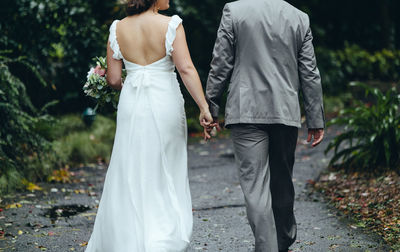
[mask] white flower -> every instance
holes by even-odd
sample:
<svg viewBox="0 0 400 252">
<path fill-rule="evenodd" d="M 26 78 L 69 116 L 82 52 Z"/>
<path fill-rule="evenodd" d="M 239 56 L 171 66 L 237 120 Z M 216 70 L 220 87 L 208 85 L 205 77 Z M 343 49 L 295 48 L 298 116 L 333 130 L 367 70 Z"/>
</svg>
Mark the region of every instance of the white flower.
<svg viewBox="0 0 400 252">
<path fill-rule="evenodd" d="M 94 68 L 92 68 L 94 67 L 90 68 L 89 72 L 88 73 L 87 78 L 88 80 L 90 76 L 94 74 Z"/>
</svg>

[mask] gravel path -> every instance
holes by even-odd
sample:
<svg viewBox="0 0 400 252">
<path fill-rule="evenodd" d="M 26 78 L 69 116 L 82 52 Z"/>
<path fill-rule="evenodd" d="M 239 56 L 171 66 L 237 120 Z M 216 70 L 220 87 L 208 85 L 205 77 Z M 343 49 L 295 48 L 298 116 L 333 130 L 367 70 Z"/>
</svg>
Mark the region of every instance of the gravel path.
<svg viewBox="0 0 400 252">
<path fill-rule="evenodd" d="M 101 166 L 84 167 L 71 169 L 74 173 L 75 182 L 71 184 L 60 184 L 40 183 L 44 190 L 31 193 L 21 193 L 2 198 L 4 204 L 19 203 L 16 208 L 4 209 L 0 214 L 0 228 L 4 231 L 3 238 L 0 238 L 0 251 L 83 251 L 93 226 L 97 205 L 100 198 L 106 167 Z M 254 247 L 254 239 L 246 218 L 243 196 L 238 181 L 237 171 L 234 161 L 231 139 L 217 138 L 206 144 L 190 138 L 188 147 L 189 151 L 189 171 L 194 213 L 194 232 L 189 251 L 252 251 Z M 298 234 L 296 243 L 290 248 L 294 251 L 389 251 L 380 238 L 374 235 L 365 233 L 357 228 L 348 220 L 340 216 L 338 212 L 327 206 L 318 194 L 310 194 L 307 185 L 307 180 L 315 180 L 327 164 L 328 158 L 324 156 L 323 151 L 328 141 L 323 142 L 319 147 L 312 149 L 304 142 L 306 130 L 300 130 L 294 172 L 294 179 L 296 194 L 295 212 L 298 225 Z M 336 134 L 336 130 L 328 129 L 327 141 Z M 57 213 L 62 215 L 70 217 L 57 217 Z"/>
</svg>

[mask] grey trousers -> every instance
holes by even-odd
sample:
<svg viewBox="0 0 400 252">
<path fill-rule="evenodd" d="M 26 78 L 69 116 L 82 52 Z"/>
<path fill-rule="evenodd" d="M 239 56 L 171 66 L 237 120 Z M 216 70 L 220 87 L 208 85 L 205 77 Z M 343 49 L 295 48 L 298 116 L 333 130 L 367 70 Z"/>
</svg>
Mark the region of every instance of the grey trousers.
<svg viewBox="0 0 400 252">
<path fill-rule="evenodd" d="M 239 175 L 241 187 L 243 191 L 246 203 L 247 215 L 249 222 L 255 237 L 255 252 L 274 252 L 287 249 L 294 243 L 297 233 L 297 226 L 293 210 L 295 193 L 292 178 L 292 174 L 295 157 L 295 152 L 298 134 L 298 128 L 279 124 L 234 124 L 229 126 L 232 136 L 236 162 L 239 168 Z"/>
</svg>

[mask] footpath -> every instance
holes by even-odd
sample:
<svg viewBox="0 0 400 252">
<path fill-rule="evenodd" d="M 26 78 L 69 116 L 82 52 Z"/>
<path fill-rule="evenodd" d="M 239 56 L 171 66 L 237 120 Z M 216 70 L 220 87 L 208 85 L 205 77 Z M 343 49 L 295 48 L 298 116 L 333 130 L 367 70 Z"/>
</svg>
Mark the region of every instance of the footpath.
<svg viewBox="0 0 400 252">
<path fill-rule="evenodd" d="M 100 165 L 70 169 L 73 173 L 73 184 L 51 183 L 38 183 L 44 190 L 21 193 L 2 198 L 1 205 L 8 205 L 10 208 L 0 210 L 0 251 L 22 251 L 26 252 L 43 251 L 61 252 L 68 251 L 84 251 L 92 229 L 107 167 Z M 193 208 L 194 224 L 193 236 L 189 251 L 210 251 L 245 252 L 254 250 L 254 239 L 247 221 L 243 195 L 238 180 L 238 174 L 234 160 L 232 142 L 229 138 L 218 137 L 207 143 L 194 139 L 189 139 L 189 174 Z M 369 234 L 357 227 L 349 220 L 326 204 L 319 193 L 310 193 L 309 182 L 315 180 L 328 164 L 329 156 L 325 156 L 323 152 L 329 140 L 338 133 L 334 130 L 328 128 L 325 141 L 316 148 L 311 148 L 305 141 L 307 132 L 303 128 L 299 133 L 293 179 L 296 193 L 295 211 L 298 227 L 297 240 L 290 249 L 294 251 L 390 251 L 380 238 L 373 234 Z"/>
</svg>

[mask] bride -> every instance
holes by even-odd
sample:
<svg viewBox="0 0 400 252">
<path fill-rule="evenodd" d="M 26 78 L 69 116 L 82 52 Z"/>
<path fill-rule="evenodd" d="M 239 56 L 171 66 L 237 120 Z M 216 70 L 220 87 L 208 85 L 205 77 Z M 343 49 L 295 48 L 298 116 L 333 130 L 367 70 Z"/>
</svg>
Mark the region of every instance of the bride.
<svg viewBox="0 0 400 252">
<path fill-rule="evenodd" d="M 203 127 L 210 127 L 212 120 L 199 77 L 190 56 L 181 19 L 176 15 L 169 17 L 159 14 L 157 10 L 165 10 L 169 8 L 169 0 L 130 0 L 127 4 L 127 17 L 121 20 L 115 20 L 110 27 L 107 51 L 107 80 L 110 86 L 121 90 L 117 115 L 117 128 L 110 163 L 108 168 L 93 230 L 85 252 L 162 252 L 185 251 L 189 244 L 192 232 L 192 210 L 187 167 L 187 128 L 183 97 L 174 71 L 176 67 L 187 89 L 200 109 L 200 122 Z M 127 76 L 122 84 L 121 75 L 123 63 L 127 72 Z M 211 138 L 205 130 L 206 138 Z"/>
</svg>

